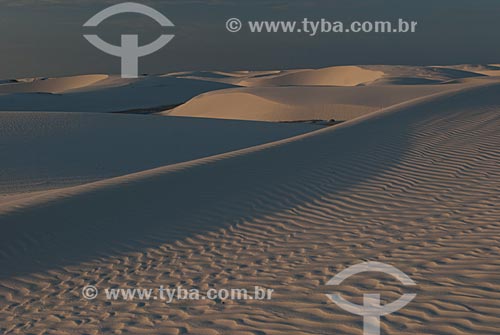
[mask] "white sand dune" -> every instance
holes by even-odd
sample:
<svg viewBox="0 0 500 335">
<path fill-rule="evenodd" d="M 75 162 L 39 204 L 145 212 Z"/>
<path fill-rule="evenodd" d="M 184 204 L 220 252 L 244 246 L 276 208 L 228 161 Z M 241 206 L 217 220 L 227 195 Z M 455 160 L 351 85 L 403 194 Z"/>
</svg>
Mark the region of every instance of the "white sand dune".
<svg viewBox="0 0 500 335">
<path fill-rule="evenodd" d="M 364 69 L 356 66 L 336 66 L 315 70 L 301 70 L 287 71 L 281 74 L 263 76 L 259 75 L 252 78 L 247 79 L 237 82 L 241 86 L 329 86 L 356 86 L 360 84 L 371 82 L 382 77 L 384 73 L 380 71 Z"/>
<path fill-rule="evenodd" d="M 41 78 L 27 79 L 19 81 L 0 84 L 0 94 L 5 93 L 28 93 L 32 92 L 45 93 L 61 93 L 72 90 L 85 88 L 96 84 L 101 81 L 108 79 L 109 75 L 84 75 L 80 76 L 57 78 Z"/>
<path fill-rule="evenodd" d="M 222 82 L 238 86 L 249 87 L 288 86 L 354 86 L 374 81 L 382 77 L 384 73 L 377 70 L 370 70 L 355 66 L 335 66 L 331 67 L 318 69 L 308 69 L 273 71 L 251 71 L 223 72 L 187 72 L 174 74 L 177 76 L 194 79 Z"/>
<path fill-rule="evenodd" d="M 302 86 L 339 86 L 378 85 L 398 84 L 403 85 L 419 85 L 447 83 L 454 80 L 484 76 L 473 68 L 422 66 L 364 65 L 362 66 L 336 66 L 318 69 L 285 70 L 279 71 L 248 71 L 226 72 L 211 71 L 197 72 L 183 72 L 171 74 L 173 76 L 192 79 L 226 83 L 238 86 L 249 87 Z"/>
<path fill-rule="evenodd" d="M 54 94 L 41 92 L 33 93 L 28 91 L 9 94 L 0 94 L 0 111 L 52 111 L 75 112 L 116 112 L 132 110 L 146 110 L 180 104 L 202 93 L 214 90 L 234 87 L 228 84 L 172 77 L 152 76 L 150 77 L 143 77 L 136 80 L 124 80 L 120 78 L 113 77 L 77 90 L 73 87 L 65 86 L 64 94 Z"/>
<path fill-rule="evenodd" d="M 307 125 L 282 125 L 266 123 L 214 120 L 187 118 L 169 118 L 137 115 L 82 113 L 43 113 L 37 112 L 9 113 L 0 113 L 0 150 L 2 162 L 0 172 L 0 204 L 13 197 L 4 196 L 24 192 L 31 192 L 79 184 L 124 175 L 157 167 L 215 155 L 278 140 L 317 129 Z"/>
<path fill-rule="evenodd" d="M 214 334 L 361 334 L 361 317 L 340 310 L 324 294 L 333 290 L 324 284 L 343 268 L 370 259 L 395 265 L 417 282 L 417 298 L 401 311 L 382 318 L 383 334 L 496 334 L 500 323 L 500 222 L 500 168 L 500 83 L 479 87 L 465 87 L 408 102 L 332 127 L 281 141 L 80 186 L 46 192 L 33 199 L 21 199 L 18 203 L 0 207 L 0 333 Z M 89 283 L 101 288 L 121 286 L 150 288 L 172 285 L 205 289 L 264 286 L 276 290 L 272 300 L 221 303 L 207 300 L 166 304 L 160 301 L 107 301 L 101 296 L 92 301 L 81 300 L 80 289 Z M 340 289 L 348 296 L 359 297 L 368 290 L 387 290 L 383 298 L 392 301 L 408 290 L 392 281 L 379 285 L 369 276 L 358 276 Z"/>
<path fill-rule="evenodd" d="M 404 101 L 448 90 L 456 89 L 459 84 L 453 85 L 420 85 L 416 87 L 404 85 L 342 87 L 260 87 L 225 89 L 207 93 L 197 96 L 181 106 L 159 113 L 163 115 L 227 119 L 279 121 L 328 120 L 346 121 Z"/>
<path fill-rule="evenodd" d="M 212 91 L 197 96 L 181 106 L 159 113 L 163 115 L 229 119 L 279 121 L 331 120 L 342 121 L 349 120 L 398 103 L 426 95 L 455 89 L 459 86 L 482 84 L 488 77 L 479 73 L 457 68 L 405 66 L 379 66 L 340 66 L 314 70 L 294 70 L 266 73 L 238 73 L 232 76 L 220 73 L 212 77 L 208 72 L 196 73 L 183 73 L 179 75 L 196 80 L 203 80 L 228 83 L 246 87 Z"/>
<path fill-rule="evenodd" d="M 309 95 L 308 87 L 318 88 L 327 87 L 352 89 L 348 96 L 355 95 L 359 86 L 434 86 L 462 83 L 468 78 L 487 77 L 473 65 L 461 68 L 402 66 L 337 66 L 319 69 L 252 71 L 236 71 L 232 72 L 214 71 L 180 72 L 163 75 L 144 76 L 137 79 L 123 79 L 117 76 L 91 75 L 42 79 L 38 78 L 0 82 L 0 111 L 51 111 L 74 112 L 121 112 L 125 111 L 144 112 L 158 112 L 185 103 L 201 94 L 234 87 L 249 87 L 261 89 L 279 87 L 297 87 L 304 88 L 304 92 L 293 91 L 300 96 Z M 339 109 L 345 110 L 346 116 L 340 116 L 341 119 L 356 117 L 372 110 L 354 102 L 335 106 L 334 119 Z M 255 102 L 261 109 L 252 113 L 276 114 L 277 105 L 257 99 L 244 108 L 249 109 Z M 300 105 L 279 112 L 279 119 L 291 121 L 297 120 L 297 116 L 283 117 L 281 113 L 304 114 Z M 330 105 L 315 110 L 304 119 L 313 119 L 325 114 L 321 109 L 332 109 Z M 329 105 L 332 99 L 320 97 L 315 105 Z M 414 88 L 415 92 L 430 90 L 436 91 L 445 88 L 420 88 Z M 210 104 L 219 109 L 219 104 L 212 101 L 216 96 L 210 97 Z M 200 114 L 198 106 L 189 115 Z M 277 120 L 277 117 L 267 117 L 262 120 Z M 257 119 L 244 115 L 243 119 Z M 388 105 L 377 105 L 377 109 Z M 236 114 L 250 114 L 245 111 Z M 488 69 L 494 69 L 492 64 Z M 339 94 L 333 93 L 334 98 Z M 405 98 L 403 93 L 401 101 Z"/>
</svg>

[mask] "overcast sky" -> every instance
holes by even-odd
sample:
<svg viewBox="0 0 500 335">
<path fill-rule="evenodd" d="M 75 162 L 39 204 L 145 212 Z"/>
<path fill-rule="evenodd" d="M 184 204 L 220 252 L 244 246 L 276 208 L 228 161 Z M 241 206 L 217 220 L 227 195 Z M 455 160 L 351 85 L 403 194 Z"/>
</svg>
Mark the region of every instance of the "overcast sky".
<svg viewBox="0 0 500 335">
<path fill-rule="evenodd" d="M 137 1 L 151 6 L 163 13 L 175 24 L 175 28 L 162 29 L 152 20 L 137 14 L 122 14 L 109 19 L 97 28 L 82 28 L 83 24 L 92 16 L 109 5 L 122 1 L 66 0 L 0 0 L 0 79 L 39 76 L 55 76 L 90 73 L 120 73 L 120 62 L 118 58 L 105 54 L 91 45 L 81 36 L 85 33 L 95 33 L 110 43 L 118 44 L 122 33 L 139 33 L 141 44 L 149 43 L 165 32 L 175 34 L 174 40 L 161 50 L 140 60 L 140 73 L 161 73 L 186 70 L 220 70 L 306 68 L 350 64 L 417 64 L 500 63 L 500 1 L 496 0 L 326 0 L 321 1 L 237 0 L 161 0 Z M 305 17 L 311 20 L 324 18 L 332 21 L 371 20 L 396 20 L 402 18 L 420 22 L 416 34 L 323 34 L 313 37 L 302 34 L 251 34 L 247 32 L 229 33 L 225 28 L 226 19 L 236 17 L 242 20 L 301 20 Z"/>
</svg>

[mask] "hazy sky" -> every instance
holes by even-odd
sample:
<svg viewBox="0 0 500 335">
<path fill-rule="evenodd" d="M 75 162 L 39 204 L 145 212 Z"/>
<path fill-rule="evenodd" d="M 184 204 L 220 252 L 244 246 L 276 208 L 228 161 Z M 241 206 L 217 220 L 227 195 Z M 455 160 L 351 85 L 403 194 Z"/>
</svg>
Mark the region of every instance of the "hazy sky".
<svg viewBox="0 0 500 335">
<path fill-rule="evenodd" d="M 120 62 L 118 58 L 105 54 L 91 45 L 81 36 L 92 31 L 112 44 L 118 44 L 122 33 L 139 33 L 142 44 L 151 42 L 164 32 L 176 34 L 175 40 L 153 55 L 141 58 L 140 73 L 161 73 L 185 70 L 216 70 L 298 68 L 350 64 L 446 64 L 469 63 L 500 63 L 500 0 L 335 0 L 313 1 L 247 0 L 164 0 L 134 1 L 149 5 L 160 11 L 175 24 L 175 28 L 162 29 L 152 20 L 137 14 L 123 14 L 110 19 L 97 28 L 88 29 L 81 27 L 90 17 L 108 6 L 122 1 L 66 0 L 0 0 L 0 78 L 65 75 L 87 73 L 120 73 Z M 311 20 L 324 18 L 330 20 L 394 20 L 400 18 L 419 21 L 418 32 L 413 34 L 323 34 L 313 37 L 302 34 L 254 34 L 243 32 L 234 34 L 226 31 L 224 22 L 233 16 L 243 20 L 301 20 L 305 17 Z"/>
</svg>

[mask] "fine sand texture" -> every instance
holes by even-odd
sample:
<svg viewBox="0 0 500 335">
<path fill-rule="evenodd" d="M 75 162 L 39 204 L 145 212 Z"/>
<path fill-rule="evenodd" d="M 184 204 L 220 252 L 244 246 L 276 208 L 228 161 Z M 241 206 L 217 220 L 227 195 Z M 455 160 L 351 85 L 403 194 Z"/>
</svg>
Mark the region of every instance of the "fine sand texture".
<svg viewBox="0 0 500 335">
<path fill-rule="evenodd" d="M 302 124 L 289 124 L 283 125 L 271 123 L 169 117 L 97 113 L 1 112 L 0 117 L 0 137 L 2 160 L 0 172 L 0 203 L 7 201 L 12 195 L 77 185 L 146 170 L 158 167 L 207 157 L 274 141 L 315 130 L 318 127 Z"/>
<path fill-rule="evenodd" d="M 381 334 L 495 335 L 500 327 L 500 85 L 497 80 L 479 80 L 480 84 L 455 86 L 448 91 L 430 92 L 365 115 L 334 126 L 264 144 L 253 143 L 244 148 L 212 154 L 133 173 L 74 186 L 40 191 L 0 205 L 0 334 L 228 334 L 232 335 L 269 334 L 362 334 L 362 317 L 341 310 L 324 294 L 339 291 L 354 303 L 361 303 L 363 293 L 381 293 L 384 304 L 393 301 L 405 293 L 417 293 L 417 297 L 404 308 L 381 319 Z M 152 288 L 181 285 L 186 288 L 252 288 L 257 285 L 275 290 L 270 301 L 175 301 L 168 305 L 161 301 L 108 301 L 101 295 L 91 302 L 82 298 L 81 291 L 85 284 L 103 288 Z M 324 284 L 346 267 L 365 261 L 381 261 L 399 268 L 418 284 L 407 288 L 391 277 L 365 273 L 349 279 L 336 288 Z"/>
</svg>

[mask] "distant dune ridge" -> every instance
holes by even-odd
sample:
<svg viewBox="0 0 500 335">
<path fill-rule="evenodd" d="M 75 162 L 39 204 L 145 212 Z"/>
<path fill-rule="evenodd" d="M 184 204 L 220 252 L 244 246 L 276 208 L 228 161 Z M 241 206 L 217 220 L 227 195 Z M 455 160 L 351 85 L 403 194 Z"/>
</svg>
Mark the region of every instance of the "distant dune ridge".
<svg viewBox="0 0 500 335">
<path fill-rule="evenodd" d="M 354 86 L 373 81 L 382 77 L 384 73 L 380 71 L 370 70 L 354 66 L 340 66 L 316 70 L 306 70 L 288 71 L 275 75 L 253 77 L 237 83 L 242 86 Z"/>
<path fill-rule="evenodd" d="M 485 80 L 484 74 L 453 68 L 396 66 L 342 66 L 315 70 L 297 70 L 273 72 L 267 74 L 249 73 L 245 76 L 228 76 L 224 78 L 214 78 L 185 74 L 181 76 L 188 78 L 229 83 L 250 88 L 239 88 L 209 92 L 194 98 L 181 106 L 163 113 L 163 115 L 254 120 L 279 121 L 297 121 L 314 119 L 343 121 L 355 118 L 385 107 L 417 97 L 452 89 L 459 85 L 468 85 L 475 81 Z"/>
<path fill-rule="evenodd" d="M 90 75 L 61 78 L 39 78 L 5 81 L 0 84 L 0 111 L 51 111 L 74 112 L 120 112 L 129 111 L 150 113 L 163 111 L 166 115 L 268 121 L 300 121 L 313 119 L 345 121 L 407 99 L 454 88 L 458 85 L 466 85 L 498 74 L 496 65 L 464 65 L 449 67 L 384 66 L 337 66 L 320 69 L 311 69 L 268 71 L 238 71 L 232 72 L 214 71 L 180 72 L 163 75 L 144 76 L 137 79 L 123 79 L 116 76 L 100 75 Z M 230 102 L 242 98 L 238 107 Z"/>
<path fill-rule="evenodd" d="M 49 93 L 62 93 L 76 89 L 80 89 L 96 85 L 100 82 L 110 78 L 106 75 L 82 75 L 84 76 L 79 76 L 60 78 L 37 78 L 16 80 L 15 82 L 11 82 L 0 86 L 0 93 L 34 93 L 38 92 Z"/>
<path fill-rule="evenodd" d="M 349 300 L 360 303 L 364 293 L 381 293 L 385 304 L 409 291 L 418 296 L 400 311 L 382 318 L 381 334 L 489 335 L 498 333 L 500 321 L 500 79 L 496 64 L 424 67 L 394 66 L 345 66 L 314 70 L 180 72 L 126 80 L 113 76 L 81 76 L 53 79 L 4 80 L 0 85 L 0 334 L 330 334 L 362 334 L 362 318 L 339 308 L 324 295 L 334 290 L 325 283 L 345 268 L 364 261 L 376 261 L 394 265 L 418 284 L 415 288 L 402 287 L 396 280 L 362 273 L 337 288 Z M 253 288 L 256 284 L 276 291 L 270 301 L 177 301 L 168 305 L 161 301 L 107 301 L 103 295 L 92 301 L 83 300 L 80 289 L 89 284 L 104 288 L 157 288 L 161 285 L 191 288 Z M 312 124 L 311 120 L 333 120 L 344 122 Z"/>
<path fill-rule="evenodd" d="M 275 87 L 262 87 L 240 88 L 215 91 L 203 94 L 172 110 L 164 111 L 161 115 L 180 116 L 191 116 L 212 118 L 252 120 L 282 121 L 327 120 L 333 119 L 343 121 L 352 119 L 391 105 L 411 99 L 442 91 L 449 87 L 422 85 L 411 87 L 405 85 L 393 86 L 322 87 L 303 87 L 297 86 Z"/>
<path fill-rule="evenodd" d="M 46 85 L 44 80 L 36 79 L 27 86 L 20 86 L 27 88 L 26 92 L 20 92 L 19 83 L 0 84 L 0 111 L 50 111 L 73 112 L 120 112 L 132 110 L 159 110 L 181 104 L 202 93 L 214 90 L 233 87 L 229 84 L 188 79 L 169 76 L 149 76 L 136 79 L 123 79 L 117 76 L 109 76 L 108 78 L 83 86 L 71 85 L 64 87 L 59 84 L 69 81 L 73 84 L 77 83 L 63 78 L 45 80 L 52 84 Z M 1 93 L 1 92 L 13 91 L 13 93 Z M 37 92 L 32 91 L 37 87 Z M 53 88 L 57 88 L 56 93 Z"/>
</svg>

